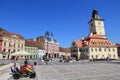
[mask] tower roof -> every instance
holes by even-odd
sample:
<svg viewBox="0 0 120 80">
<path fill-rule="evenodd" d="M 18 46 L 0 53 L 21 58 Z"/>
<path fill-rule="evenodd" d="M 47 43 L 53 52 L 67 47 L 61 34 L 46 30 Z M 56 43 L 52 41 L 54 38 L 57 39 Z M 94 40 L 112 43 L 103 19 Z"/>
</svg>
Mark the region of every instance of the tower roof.
<svg viewBox="0 0 120 80">
<path fill-rule="evenodd" d="M 92 17 L 90 21 L 88 23 L 93 20 L 102 20 L 104 19 L 101 19 L 99 15 L 98 16 L 98 11 L 95 9 L 93 9 L 92 13 Z"/>
<path fill-rule="evenodd" d="M 92 19 L 101 19 L 98 14 L 98 11 L 94 9 L 92 12 Z"/>
</svg>

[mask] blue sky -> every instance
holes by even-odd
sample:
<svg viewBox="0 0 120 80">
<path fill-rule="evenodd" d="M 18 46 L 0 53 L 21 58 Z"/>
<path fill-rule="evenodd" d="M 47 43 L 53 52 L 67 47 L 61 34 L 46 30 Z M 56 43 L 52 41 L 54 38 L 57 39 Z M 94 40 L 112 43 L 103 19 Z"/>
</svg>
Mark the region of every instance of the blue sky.
<svg viewBox="0 0 120 80">
<path fill-rule="evenodd" d="M 60 46 L 65 47 L 70 47 L 72 41 L 76 40 L 80 40 L 83 35 L 86 36 L 88 36 L 89 31 L 89 27 L 88 22 L 90 20 L 92 13 L 92 11 L 94 8 L 99 11 L 98 12 L 101 18 L 102 18 L 106 21 L 104 22 L 105 26 L 105 29 L 108 39 L 114 43 L 120 43 L 120 34 L 119 36 L 120 30 L 120 0 L 0 0 L 0 27 L 1 27 L 11 32 L 21 34 L 25 39 L 34 38 L 41 35 L 44 35 L 46 31 L 52 32 L 54 34 L 53 38 L 57 40 L 60 44 Z"/>
</svg>

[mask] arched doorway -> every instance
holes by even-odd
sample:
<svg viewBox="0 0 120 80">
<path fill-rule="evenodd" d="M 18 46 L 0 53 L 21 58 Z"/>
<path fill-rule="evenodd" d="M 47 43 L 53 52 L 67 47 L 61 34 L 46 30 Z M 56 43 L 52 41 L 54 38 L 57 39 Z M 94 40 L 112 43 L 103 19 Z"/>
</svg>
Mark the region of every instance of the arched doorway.
<svg viewBox="0 0 120 80">
<path fill-rule="evenodd" d="M 55 52 L 54 57 L 55 59 L 57 56 Z"/>
</svg>

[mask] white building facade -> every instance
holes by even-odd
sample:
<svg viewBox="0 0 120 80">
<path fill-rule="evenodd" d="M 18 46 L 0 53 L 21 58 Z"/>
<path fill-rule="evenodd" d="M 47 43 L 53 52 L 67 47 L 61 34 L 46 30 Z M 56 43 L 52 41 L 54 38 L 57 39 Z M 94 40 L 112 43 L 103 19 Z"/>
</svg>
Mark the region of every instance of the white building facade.
<svg viewBox="0 0 120 80">
<path fill-rule="evenodd" d="M 46 52 L 45 50 L 41 48 L 42 49 L 38 49 L 38 52 L 37 57 L 42 60 L 43 56 L 47 53 Z"/>
<path fill-rule="evenodd" d="M 88 22 L 90 26 L 90 27 L 89 31 L 90 29 L 89 36 L 87 37 L 81 39 L 83 40 L 73 41 L 73 42 L 71 46 L 71 48 L 72 56 L 77 58 L 78 59 L 82 58 L 86 59 L 95 60 L 101 60 L 112 59 L 110 60 L 114 59 L 118 59 L 117 46 L 107 39 L 105 32 L 104 25 L 104 20 L 100 18 L 97 11 L 95 10 L 93 10 L 92 15 L 92 17 L 90 21 Z"/>
<path fill-rule="evenodd" d="M 25 51 L 26 51 L 32 55 L 25 57 L 28 59 L 37 59 L 38 57 L 37 58 L 38 54 L 38 51 L 40 47 L 40 42 L 39 42 L 32 40 L 26 40 L 25 43 Z"/>
</svg>

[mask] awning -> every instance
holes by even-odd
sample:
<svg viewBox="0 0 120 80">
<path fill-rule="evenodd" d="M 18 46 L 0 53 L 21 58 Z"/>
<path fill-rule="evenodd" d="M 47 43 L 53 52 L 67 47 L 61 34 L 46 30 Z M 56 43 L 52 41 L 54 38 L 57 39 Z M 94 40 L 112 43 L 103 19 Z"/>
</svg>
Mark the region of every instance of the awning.
<svg viewBox="0 0 120 80">
<path fill-rule="evenodd" d="M 37 55 L 39 53 L 35 52 L 31 52 L 30 54 L 33 55 Z"/>
<path fill-rule="evenodd" d="M 30 56 L 32 54 L 25 51 L 20 51 L 18 52 L 12 53 L 11 56 Z"/>
</svg>

